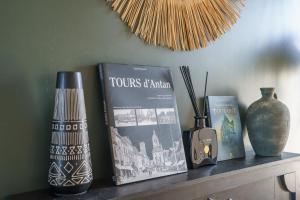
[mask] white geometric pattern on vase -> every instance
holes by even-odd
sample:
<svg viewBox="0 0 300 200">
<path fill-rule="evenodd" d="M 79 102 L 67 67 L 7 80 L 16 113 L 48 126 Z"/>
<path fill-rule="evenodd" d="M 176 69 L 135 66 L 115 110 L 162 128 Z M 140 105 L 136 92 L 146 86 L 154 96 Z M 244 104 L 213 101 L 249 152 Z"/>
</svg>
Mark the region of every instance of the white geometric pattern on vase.
<svg viewBox="0 0 300 200">
<path fill-rule="evenodd" d="M 58 187 L 71 187 L 89 183 L 93 180 L 91 165 L 89 143 L 85 107 L 83 89 L 65 89 L 56 89 L 55 103 L 54 108 L 52 127 L 52 134 L 50 148 L 50 164 L 48 181 L 50 185 Z M 76 173 L 76 177 L 72 175 Z"/>
</svg>

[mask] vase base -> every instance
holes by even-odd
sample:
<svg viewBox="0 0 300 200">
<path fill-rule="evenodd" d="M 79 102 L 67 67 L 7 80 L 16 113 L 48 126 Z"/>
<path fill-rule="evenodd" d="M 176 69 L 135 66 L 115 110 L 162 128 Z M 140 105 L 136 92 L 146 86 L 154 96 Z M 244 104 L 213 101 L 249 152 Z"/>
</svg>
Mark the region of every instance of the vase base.
<svg viewBox="0 0 300 200">
<path fill-rule="evenodd" d="M 256 154 L 258 153 L 254 154 L 259 157 L 277 157 L 281 156 L 281 153 L 277 154 Z"/>
<path fill-rule="evenodd" d="M 81 195 L 87 193 L 88 190 L 91 185 L 91 183 L 87 183 L 89 184 L 83 184 L 74 186 L 66 187 L 58 187 L 50 186 L 51 193 L 56 196 L 65 197 L 72 196 L 76 196 Z"/>
<path fill-rule="evenodd" d="M 82 195 L 88 192 L 86 191 L 83 192 L 71 194 L 68 194 L 54 193 L 54 195 L 60 197 L 64 197 L 77 196 Z"/>
</svg>

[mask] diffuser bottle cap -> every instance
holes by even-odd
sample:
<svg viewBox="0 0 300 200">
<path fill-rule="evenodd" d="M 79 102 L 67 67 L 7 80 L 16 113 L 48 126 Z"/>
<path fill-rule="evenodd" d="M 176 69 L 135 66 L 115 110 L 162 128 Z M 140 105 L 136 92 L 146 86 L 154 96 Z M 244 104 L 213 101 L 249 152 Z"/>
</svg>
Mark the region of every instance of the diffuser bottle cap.
<svg viewBox="0 0 300 200">
<path fill-rule="evenodd" d="M 207 116 L 194 116 L 195 122 L 194 126 L 196 127 L 194 128 L 201 128 L 199 129 L 204 128 L 206 127 L 206 120 Z"/>
</svg>

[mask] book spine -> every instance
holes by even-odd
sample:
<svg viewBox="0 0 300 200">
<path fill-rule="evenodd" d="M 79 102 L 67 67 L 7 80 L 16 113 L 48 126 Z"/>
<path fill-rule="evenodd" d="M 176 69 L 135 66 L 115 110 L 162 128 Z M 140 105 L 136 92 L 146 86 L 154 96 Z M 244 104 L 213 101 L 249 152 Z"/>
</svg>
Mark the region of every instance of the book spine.
<svg viewBox="0 0 300 200">
<path fill-rule="evenodd" d="M 208 122 L 207 126 L 209 127 L 212 127 L 211 117 L 210 108 L 209 101 L 209 97 L 207 96 L 206 95 L 205 100 L 206 111 L 207 119 L 207 124 Z"/>
<path fill-rule="evenodd" d="M 99 73 L 101 85 L 101 91 L 102 99 L 103 107 L 104 111 L 103 109 L 104 115 L 105 125 L 108 126 L 108 115 L 107 111 L 106 98 L 105 86 L 104 73 L 104 68 L 101 63 L 99 66 Z"/>
<path fill-rule="evenodd" d="M 104 64 L 99 64 L 99 74 L 101 86 L 101 91 L 103 107 L 105 125 L 106 129 L 106 133 L 108 133 L 109 139 L 110 150 L 112 161 L 114 175 L 116 175 L 116 171 L 114 158 L 113 153 L 112 138 L 109 121 L 108 110 L 109 109 L 108 107 L 107 100 L 108 102 L 107 95 L 108 97 L 106 90 L 105 70 L 105 68 Z M 114 183 L 118 185 L 119 184 L 116 177 L 114 176 L 113 175 L 112 179 Z"/>
</svg>

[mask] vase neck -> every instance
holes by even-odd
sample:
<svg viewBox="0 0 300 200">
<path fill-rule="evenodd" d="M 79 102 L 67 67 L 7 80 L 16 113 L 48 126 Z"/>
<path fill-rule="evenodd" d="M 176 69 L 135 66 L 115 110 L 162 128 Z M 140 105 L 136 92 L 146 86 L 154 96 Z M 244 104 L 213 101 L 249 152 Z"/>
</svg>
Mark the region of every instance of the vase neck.
<svg viewBox="0 0 300 200">
<path fill-rule="evenodd" d="M 262 96 L 262 98 L 266 99 L 270 99 L 274 98 L 275 90 L 274 88 L 260 88 Z"/>
<path fill-rule="evenodd" d="M 63 71 L 59 72 L 57 74 L 56 88 L 59 89 L 81 89 L 83 88 L 82 83 L 82 79 L 81 72 Z"/>
</svg>

